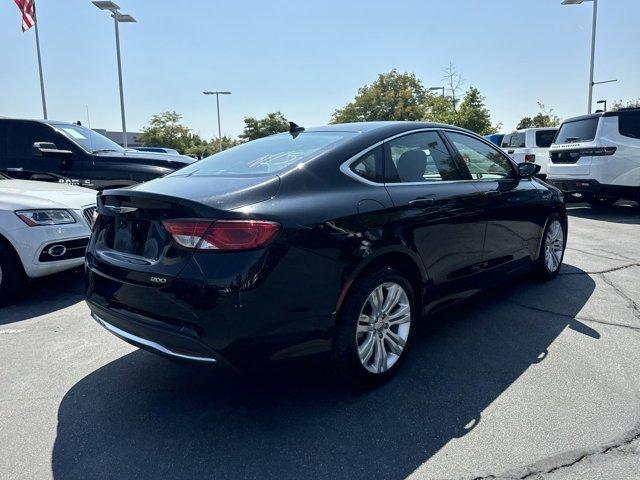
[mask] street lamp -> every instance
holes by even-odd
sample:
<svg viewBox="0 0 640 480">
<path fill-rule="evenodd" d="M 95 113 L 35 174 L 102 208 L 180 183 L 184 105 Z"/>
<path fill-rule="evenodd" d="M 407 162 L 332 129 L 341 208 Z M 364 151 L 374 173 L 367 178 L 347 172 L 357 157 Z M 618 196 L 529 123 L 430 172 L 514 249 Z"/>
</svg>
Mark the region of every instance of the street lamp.
<svg viewBox="0 0 640 480">
<path fill-rule="evenodd" d="M 217 111 L 218 126 L 219 140 L 219 151 L 222 151 L 222 140 L 221 131 L 220 112 L 219 95 L 229 95 L 232 93 L 228 91 L 203 91 L 203 95 L 216 95 Z"/>
<path fill-rule="evenodd" d="M 442 91 L 442 95 L 444 98 L 445 94 L 445 87 L 443 86 L 441 87 L 429 87 L 428 90 L 433 91 L 437 90 L 441 90 Z"/>
<path fill-rule="evenodd" d="M 603 104 L 604 106 L 603 111 L 606 112 L 607 110 L 607 101 L 605 100 L 600 100 L 595 103 L 599 104 Z"/>
<path fill-rule="evenodd" d="M 589 85 L 588 106 L 588 113 L 591 113 L 592 107 L 593 89 L 594 83 L 593 79 L 594 75 L 594 68 L 595 46 L 596 33 L 597 13 L 597 4 L 598 0 L 563 0 L 561 5 L 578 5 L 583 3 L 583 1 L 592 1 L 593 3 L 592 35 L 591 46 L 590 75 Z"/>
<path fill-rule="evenodd" d="M 120 7 L 111 1 L 92 1 L 93 4 L 100 9 L 110 11 L 114 20 L 117 58 L 119 86 L 122 126 L 123 145 L 126 149 L 127 145 L 127 139 L 125 113 L 123 87 L 119 34 L 119 23 L 135 23 L 136 21 L 131 15 L 118 12 Z"/>
</svg>

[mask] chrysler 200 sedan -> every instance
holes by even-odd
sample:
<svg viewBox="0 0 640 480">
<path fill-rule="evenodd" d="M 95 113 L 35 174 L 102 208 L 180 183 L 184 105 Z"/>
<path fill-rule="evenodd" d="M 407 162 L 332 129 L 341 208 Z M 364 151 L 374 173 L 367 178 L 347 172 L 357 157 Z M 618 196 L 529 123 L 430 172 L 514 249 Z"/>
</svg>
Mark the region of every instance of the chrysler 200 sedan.
<svg viewBox="0 0 640 480">
<path fill-rule="evenodd" d="M 98 213 L 87 253 L 87 301 L 94 319 L 113 334 L 134 345 L 171 358 L 246 367 L 267 361 L 324 353 L 340 377 L 356 383 L 376 383 L 387 379 L 401 366 L 419 318 L 524 271 L 533 271 L 544 280 L 558 275 L 567 239 L 567 218 L 562 193 L 534 177 L 540 167 L 530 163 L 516 164 L 495 146 L 467 130 L 445 125 L 409 122 L 334 124 L 306 130 L 293 124 L 291 131 L 242 144 L 193 164 L 167 176 L 131 188 L 105 191 L 98 199 Z"/>
</svg>

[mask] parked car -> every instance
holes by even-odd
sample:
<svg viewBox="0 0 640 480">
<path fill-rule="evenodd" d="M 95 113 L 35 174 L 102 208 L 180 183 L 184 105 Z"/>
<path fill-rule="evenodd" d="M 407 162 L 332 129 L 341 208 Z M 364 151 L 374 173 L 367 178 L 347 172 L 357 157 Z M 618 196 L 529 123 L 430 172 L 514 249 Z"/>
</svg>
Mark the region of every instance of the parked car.
<svg viewBox="0 0 640 480">
<path fill-rule="evenodd" d="M 180 155 L 180 153 L 176 150 L 171 148 L 159 147 L 135 147 L 134 150 L 145 152 L 149 152 L 160 153 L 175 155 Z"/>
<path fill-rule="evenodd" d="M 540 166 L 540 177 L 545 178 L 547 174 L 547 167 L 549 155 L 548 150 L 559 128 L 530 128 L 526 129 L 518 130 L 503 137 L 500 147 L 513 157 L 516 162 L 527 162 L 534 163 Z"/>
<path fill-rule="evenodd" d="M 631 108 L 576 117 L 566 120 L 561 126 L 557 136 L 550 149 L 550 160 L 548 181 L 559 188 L 568 195 L 585 200 L 595 206 L 611 205 L 621 198 L 640 201 L 640 108 Z"/>
<path fill-rule="evenodd" d="M 165 175 L 193 162 L 192 158 L 184 156 L 137 152 L 125 149 L 109 139 L 92 130 L 77 124 L 37 120 L 23 120 L 0 118 L 0 171 L 18 179 L 48 181 L 69 183 L 99 190 L 106 188 L 124 187 Z"/>
<path fill-rule="evenodd" d="M 483 137 L 492 143 L 498 146 L 500 146 L 505 135 L 505 134 L 500 133 L 496 133 L 494 134 L 486 135 Z"/>
<path fill-rule="evenodd" d="M 279 134 L 252 141 L 214 155 L 163 178 L 125 189 L 104 191 L 98 198 L 98 215 L 87 253 L 87 302 L 94 319 L 113 334 L 130 343 L 165 356 L 212 364 L 248 365 L 324 352 L 342 378 L 363 383 L 384 381 L 400 367 L 419 318 L 530 269 L 546 279 L 556 277 L 562 261 L 567 231 L 567 217 L 561 193 L 533 176 L 540 167 L 531 163 L 516 164 L 502 150 L 467 130 L 437 124 L 406 122 L 376 122 L 333 125 Z"/>
<path fill-rule="evenodd" d="M 0 304 L 10 301 L 16 290 L 26 278 L 36 278 L 79 266 L 83 264 L 85 251 L 90 235 L 90 227 L 96 207 L 96 191 L 71 185 L 11 179 L 0 173 Z"/>
</svg>

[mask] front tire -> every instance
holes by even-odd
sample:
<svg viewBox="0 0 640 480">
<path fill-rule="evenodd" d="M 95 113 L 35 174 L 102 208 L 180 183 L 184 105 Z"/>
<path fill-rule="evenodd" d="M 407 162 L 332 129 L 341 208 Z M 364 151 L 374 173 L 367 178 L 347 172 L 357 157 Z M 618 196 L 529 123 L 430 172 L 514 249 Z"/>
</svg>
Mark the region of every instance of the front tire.
<svg viewBox="0 0 640 480">
<path fill-rule="evenodd" d="M 594 195 L 586 201 L 594 208 L 599 208 L 608 207 L 614 205 L 620 198 L 616 197 L 605 195 Z"/>
<path fill-rule="evenodd" d="M 387 380 L 396 373 L 405 357 L 415 325 L 416 313 L 414 291 L 409 281 L 399 272 L 389 268 L 385 268 L 368 274 L 356 280 L 344 301 L 338 317 L 337 329 L 332 353 L 334 369 L 339 378 L 350 384 L 369 386 L 379 384 Z"/>
<path fill-rule="evenodd" d="M 544 230 L 539 254 L 536 266 L 536 275 L 542 280 L 550 280 L 556 277 L 560 270 L 562 263 L 566 246 L 566 228 L 561 218 L 557 213 L 553 213 L 548 219 Z"/>
<path fill-rule="evenodd" d="M 4 305 L 12 301 L 17 290 L 24 278 L 19 262 L 13 251 L 4 244 L 0 243 L 0 305 Z"/>
</svg>

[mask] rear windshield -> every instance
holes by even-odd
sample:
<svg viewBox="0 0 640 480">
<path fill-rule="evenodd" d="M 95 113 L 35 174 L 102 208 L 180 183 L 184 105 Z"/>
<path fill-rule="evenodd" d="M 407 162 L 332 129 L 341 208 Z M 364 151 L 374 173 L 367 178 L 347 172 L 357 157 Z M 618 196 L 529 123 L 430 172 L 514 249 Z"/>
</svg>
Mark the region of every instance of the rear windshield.
<svg viewBox="0 0 640 480">
<path fill-rule="evenodd" d="M 573 143 L 578 142 L 589 141 L 594 140 L 600 116 L 574 121 L 566 122 L 561 125 L 554 143 L 557 144 Z"/>
<path fill-rule="evenodd" d="M 320 153 L 326 151 L 342 141 L 357 134 L 353 132 L 304 132 L 294 135 L 287 133 L 279 134 L 248 142 L 205 158 L 175 172 L 172 176 L 183 176 L 192 175 L 196 176 L 265 175 L 279 172 L 293 165 L 303 162 Z"/>
<path fill-rule="evenodd" d="M 556 134 L 558 130 L 556 129 L 552 129 L 550 130 L 546 130 L 536 131 L 535 138 L 536 136 L 536 147 L 546 148 L 550 147 Z"/>
<path fill-rule="evenodd" d="M 513 132 L 515 133 L 505 135 L 500 146 L 503 148 L 523 148 L 526 146 L 525 137 L 525 132 Z"/>
</svg>

